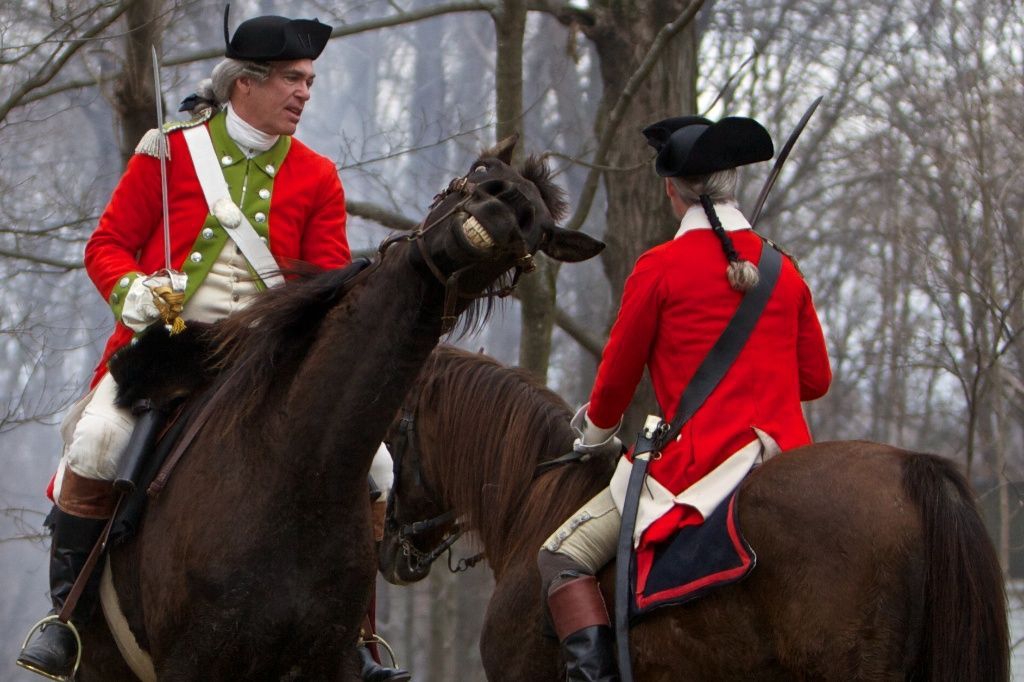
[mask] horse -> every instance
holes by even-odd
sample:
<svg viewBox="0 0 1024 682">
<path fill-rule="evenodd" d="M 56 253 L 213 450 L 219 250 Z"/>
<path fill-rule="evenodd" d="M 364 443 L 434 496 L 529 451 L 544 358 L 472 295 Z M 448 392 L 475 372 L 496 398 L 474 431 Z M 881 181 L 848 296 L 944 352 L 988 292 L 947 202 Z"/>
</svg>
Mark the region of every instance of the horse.
<svg viewBox="0 0 1024 682">
<path fill-rule="evenodd" d="M 756 554 L 756 568 L 745 578 L 688 603 L 656 609 L 632 625 L 630 641 L 635 680 L 926 680 L 986 682 L 1009 679 L 1009 642 L 1005 593 L 998 560 L 965 480 L 947 459 L 871 442 L 821 442 L 782 453 L 756 468 L 741 485 L 737 505 L 739 526 Z M 428 575 L 431 562 L 465 530 L 474 531 L 496 581 L 479 640 L 486 677 L 493 682 L 564 680 L 558 644 L 548 626 L 535 559 L 542 543 L 567 517 L 608 483 L 615 463 L 605 460 L 572 461 L 571 410 L 561 398 L 518 369 L 510 369 L 485 356 L 443 346 L 436 350 L 405 402 L 388 437 L 393 449 L 395 476 L 379 558 L 380 572 L 392 584 L 408 584 Z M 598 574 L 606 604 L 613 604 L 614 563 Z"/>
<path fill-rule="evenodd" d="M 200 333 L 209 348 L 203 367 L 212 367 L 207 384 L 197 388 L 206 401 L 172 475 L 159 495 L 150 500 L 140 528 L 132 539 L 111 549 L 109 560 L 115 590 L 134 638 L 150 657 L 159 680 L 357 680 L 356 647 L 359 626 L 367 609 L 375 574 L 367 477 L 372 458 L 401 400 L 439 339 L 458 319 L 462 330 L 485 319 L 492 296 L 507 293 L 538 251 L 566 263 L 590 258 L 604 247 L 599 241 L 556 225 L 567 204 L 542 161 L 532 156 L 517 170 L 510 165 L 516 139 L 510 137 L 480 155 L 467 174 L 454 180 L 434 201 L 422 225 L 412 233 L 385 239 L 374 262 L 357 273 L 333 271 L 294 281 L 260 295 L 250 307 Z M 94 617 L 83 632 L 84 656 L 78 680 L 135 679 L 113 649 L 105 620 Z M 182 392 L 174 382 L 169 386 L 126 388 L 164 404 Z"/>
</svg>

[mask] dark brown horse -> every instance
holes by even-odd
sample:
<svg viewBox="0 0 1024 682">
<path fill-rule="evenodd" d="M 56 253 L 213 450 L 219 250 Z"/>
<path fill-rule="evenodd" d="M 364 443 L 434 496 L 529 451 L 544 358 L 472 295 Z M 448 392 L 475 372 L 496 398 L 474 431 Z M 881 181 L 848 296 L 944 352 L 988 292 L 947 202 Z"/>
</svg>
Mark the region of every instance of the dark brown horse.
<svg viewBox="0 0 1024 682">
<path fill-rule="evenodd" d="M 781 454 L 755 470 L 742 485 L 739 501 L 740 526 L 757 555 L 757 566 L 747 579 L 685 605 L 659 609 L 635 625 L 630 635 L 636 680 L 907 680 L 991 682 L 1008 680 L 1009 652 L 1006 604 L 999 564 L 964 479 L 946 459 L 867 442 L 819 443 Z M 535 556 L 544 539 L 579 506 L 608 483 L 612 462 L 592 461 L 538 469 L 538 463 L 571 450 L 570 410 L 557 395 L 485 357 L 441 346 L 437 349 L 407 399 L 403 414 L 407 444 L 395 425 L 390 436 L 396 449 L 396 479 L 379 568 L 390 581 L 400 584 L 425 577 L 431 548 L 451 531 L 450 510 L 479 537 L 496 582 L 481 638 L 481 654 L 489 681 L 553 681 L 564 679 L 557 642 L 546 634 Z M 608 567 L 600 575 L 608 605 L 614 568 Z M 441 524 L 410 525 L 437 516 Z"/>
<path fill-rule="evenodd" d="M 446 327 L 475 300 L 484 300 L 530 265 L 530 255 L 539 250 L 562 261 L 578 261 L 600 252 L 601 243 L 555 226 L 565 204 L 542 163 L 531 159 L 520 171 L 508 166 L 515 140 L 508 140 L 480 158 L 437 199 L 422 226 L 413 236 L 389 239 L 375 262 L 350 280 L 333 271 L 266 292 L 249 308 L 212 330 L 220 372 L 212 378 L 210 411 L 161 494 L 151 501 L 138 536 L 111 554 L 114 581 L 132 631 L 151 657 L 160 680 L 333 680 L 354 678 L 357 629 L 367 608 L 374 574 L 367 481 L 371 459 L 402 399 Z M 122 665 L 104 656 L 105 623 L 94 617 L 86 642 L 81 680 L 111 680 L 128 676 Z"/>
</svg>

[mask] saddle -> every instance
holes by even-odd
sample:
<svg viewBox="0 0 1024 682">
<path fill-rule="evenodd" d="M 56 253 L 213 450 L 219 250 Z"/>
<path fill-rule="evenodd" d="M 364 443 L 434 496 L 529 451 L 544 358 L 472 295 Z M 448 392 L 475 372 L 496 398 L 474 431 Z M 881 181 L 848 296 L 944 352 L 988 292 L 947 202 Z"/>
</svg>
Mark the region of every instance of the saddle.
<svg viewBox="0 0 1024 682">
<path fill-rule="evenodd" d="M 186 429 L 195 419 L 205 402 L 203 396 L 219 372 L 208 363 L 212 346 L 211 325 L 191 321 L 183 332 L 172 335 L 163 324 L 157 323 L 140 334 L 132 344 L 120 350 L 110 358 L 108 369 L 118 385 L 116 405 L 131 410 L 137 419 L 136 426 L 121 459 L 115 487 L 124 494 L 110 533 L 110 542 L 116 545 L 126 541 L 136 534 L 149 496 L 149 487 L 159 477 L 165 481 L 175 461 L 168 462 L 168 457 Z M 170 465 L 165 472 L 165 463 Z"/>
<path fill-rule="evenodd" d="M 756 565 L 756 555 L 744 537 L 738 524 L 736 508 L 739 496 L 737 487 L 702 524 L 683 527 L 668 541 L 654 549 L 650 570 L 643 585 L 638 585 L 637 564 L 635 554 L 630 567 L 631 598 L 629 608 L 631 621 L 661 607 L 686 603 L 697 599 L 719 588 L 741 580 L 749 575 Z"/>
</svg>

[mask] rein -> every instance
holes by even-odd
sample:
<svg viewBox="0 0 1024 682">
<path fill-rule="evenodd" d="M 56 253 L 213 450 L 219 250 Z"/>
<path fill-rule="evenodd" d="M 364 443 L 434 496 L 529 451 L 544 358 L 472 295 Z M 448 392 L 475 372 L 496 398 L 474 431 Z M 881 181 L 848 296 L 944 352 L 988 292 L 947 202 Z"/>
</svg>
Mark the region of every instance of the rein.
<svg viewBox="0 0 1024 682">
<path fill-rule="evenodd" d="M 410 561 L 410 567 L 419 572 L 427 568 L 452 546 L 465 532 L 465 528 L 458 520 L 454 510 L 449 510 L 423 521 L 401 524 L 395 518 L 395 502 L 397 498 L 397 485 L 404 467 L 412 466 L 414 484 L 425 490 L 432 499 L 437 497 L 423 478 L 419 453 L 414 443 L 415 413 L 407 408 L 403 408 L 397 434 L 392 443 L 387 444 L 392 456 L 395 483 L 389 492 L 385 521 L 387 527 L 395 530 L 404 556 Z M 571 451 L 556 458 L 540 462 L 536 465 L 531 481 L 560 466 L 571 463 L 584 462 L 590 459 L 591 455 Z M 453 526 L 442 538 L 441 542 L 430 551 L 421 551 L 413 543 L 417 536 L 455 521 Z M 451 555 L 449 551 L 448 568 L 453 573 L 469 570 L 485 557 L 483 552 L 459 560 L 454 568 L 451 563 Z"/>
</svg>

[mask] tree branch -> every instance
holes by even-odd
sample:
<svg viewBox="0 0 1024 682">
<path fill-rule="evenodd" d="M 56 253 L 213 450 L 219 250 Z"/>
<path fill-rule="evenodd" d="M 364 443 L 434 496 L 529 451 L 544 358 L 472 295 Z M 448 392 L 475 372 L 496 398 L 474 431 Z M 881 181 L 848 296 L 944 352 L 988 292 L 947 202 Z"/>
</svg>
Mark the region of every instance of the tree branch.
<svg viewBox="0 0 1024 682">
<path fill-rule="evenodd" d="M 92 39 L 112 24 L 133 4 L 135 0 L 122 0 L 106 18 L 100 21 L 88 30 L 80 37 L 70 39 L 62 52 L 59 47 L 36 72 L 33 76 L 21 83 L 7 99 L 0 103 L 0 121 L 4 120 L 9 112 L 14 108 L 39 99 L 38 97 L 27 97 L 28 93 L 33 91 L 48 83 L 59 73 L 64 64 Z M 95 81 L 89 80 L 85 85 L 92 85 Z"/>
<path fill-rule="evenodd" d="M 563 25 L 568 26 L 578 25 L 590 27 L 597 23 L 593 11 L 572 5 L 570 2 L 563 1 L 557 2 L 553 0 L 536 0 L 528 3 L 528 8 L 533 11 L 543 12 L 552 16 Z"/>
<path fill-rule="evenodd" d="M 593 333 L 577 321 L 561 308 L 556 306 L 555 311 L 555 323 L 584 349 L 599 361 L 602 354 L 606 339 Z"/>
<path fill-rule="evenodd" d="M 0 248 L 0 256 L 59 268 L 66 271 L 78 270 L 84 267 L 83 261 L 65 261 L 27 254 Z"/>
<path fill-rule="evenodd" d="M 403 231 L 410 231 L 416 228 L 419 224 L 418 222 L 373 203 L 358 201 L 346 201 L 346 208 L 349 214 L 378 223 L 386 228 Z"/>
<path fill-rule="evenodd" d="M 484 11 L 491 12 L 496 7 L 494 3 L 477 0 L 466 0 L 429 7 L 415 11 L 401 13 L 387 17 L 368 20 L 334 28 L 330 39 L 340 38 L 383 28 L 388 28 L 448 14 Z M 88 87 L 116 79 L 117 75 L 111 74 L 89 79 L 79 79 L 70 81 L 46 90 L 41 90 L 30 97 L 25 97 L 19 104 L 26 104 L 70 90 Z M 224 48 L 218 47 L 195 51 L 179 56 L 162 59 L 163 66 L 179 66 L 222 57 Z M 125 0 L 125 4 L 131 4 L 132 0 Z"/>
</svg>

